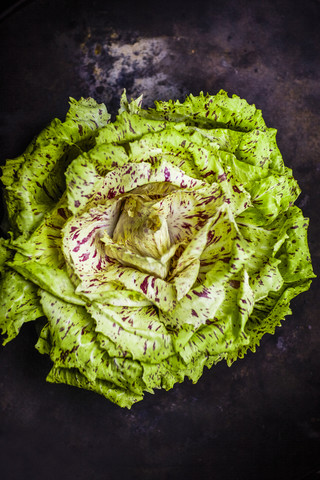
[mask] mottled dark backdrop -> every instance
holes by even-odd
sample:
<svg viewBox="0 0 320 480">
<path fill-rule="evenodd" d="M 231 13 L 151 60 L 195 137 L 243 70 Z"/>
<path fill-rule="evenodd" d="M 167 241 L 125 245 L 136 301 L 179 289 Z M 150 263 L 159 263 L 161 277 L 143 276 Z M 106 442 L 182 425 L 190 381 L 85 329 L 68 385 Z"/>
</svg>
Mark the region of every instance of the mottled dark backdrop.
<svg viewBox="0 0 320 480">
<path fill-rule="evenodd" d="M 262 110 L 268 126 L 278 129 L 278 143 L 287 165 L 292 168 L 303 191 L 297 203 L 310 219 L 309 239 L 315 272 L 319 275 L 320 201 L 320 137 L 319 133 L 320 105 L 320 2 L 316 0 L 276 1 L 183 1 L 137 2 L 131 1 L 37 0 L 6 3 L 0 25 L 0 163 L 21 153 L 33 136 L 55 116 L 63 118 L 68 108 L 68 97 L 92 96 L 106 103 L 113 114 L 117 111 L 120 94 L 125 87 L 129 97 L 144 94 L 144 106 L 151 106 L 155 99 L 183 98 L 189 93 L 215 93 L 222 88 L 245 98 Z M 248 355 L 230 368 L 222 363 L 205 373 L 197 385 L 186 382 L 169 392 L 160 392 L 128 410 L 122 410 L 97 395 L 66 386 L 45 384 L 45 377 L 50 367 L 49 361 L 34 350 L 36 335 L 32 325 L 26 325 L 17 339 L 0 350 L 0 477 L 5 480 L 46 479 L 110 480 L 126 478 L 133 480 L 209 479 L 218 480 L 320 480 L 320 442 L 319 381 L 320 339 L 319 322 L 320 302 L 319 282 L 316 278 L 310 290 L 293 301 L 293 314 L 274 335 L 265 337 L 257 353 Z"/>
</svg>

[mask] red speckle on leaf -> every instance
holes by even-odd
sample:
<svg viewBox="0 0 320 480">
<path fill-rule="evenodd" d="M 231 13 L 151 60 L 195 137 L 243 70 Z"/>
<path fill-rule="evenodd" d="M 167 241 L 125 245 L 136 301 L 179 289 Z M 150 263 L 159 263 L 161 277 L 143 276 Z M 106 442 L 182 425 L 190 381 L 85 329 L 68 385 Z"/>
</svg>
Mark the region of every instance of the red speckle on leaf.
<svg viewBox="0 0 320 480">
<path fill-rule="evenodd" d="M 101 270 L 102 266 L 102 262 L 101 258 L 100 258 L 96 268 L 99 270 Z"/>
<path fill-rule="evenodd" d="M 201 297 L 209 298 L 209 290 L 205 288 L 203 288 L 203 290 L 199 292 L 196 292 L 194 289 L 193 292 L 196 296 Z"/>
<path fill-rule="evenodd" d="M 85 252 L 87 253 L 83 253 L 79 258 L 79 261 L 83 262 L 84 261 L 85 261 L 89 258 L 90 254 L 91 253 Z"/>
<path fill-rule="evenodd" d="M 166 166 L 164 169 L 164 177 L 166 182 L 169 182 L 170 180 L 170 172 L 168 168 Z"/>
<path fill-rule="evenodd" d="M 147 276 L 140 285 L 140 287 L 144 294 L 148 293 L 147 292 L 148 286 L 148 280 L 149 276 Z"/>
<path fill-rule="evenodd" d="M 224 173 L 220 175 L 219 174 L 218 179 L 219 181 L 223 181 L 227 179 L 225 178 L 227 178 L 226 173 Z"/>
<path fill-rule="evenodd" d="M 116 196 L 116 192 L 115 192 L 114 188 L 112 188 L 108 191 L 107 198 L 110 199 L 111 199 L 115 197 Z"/>
</svg>

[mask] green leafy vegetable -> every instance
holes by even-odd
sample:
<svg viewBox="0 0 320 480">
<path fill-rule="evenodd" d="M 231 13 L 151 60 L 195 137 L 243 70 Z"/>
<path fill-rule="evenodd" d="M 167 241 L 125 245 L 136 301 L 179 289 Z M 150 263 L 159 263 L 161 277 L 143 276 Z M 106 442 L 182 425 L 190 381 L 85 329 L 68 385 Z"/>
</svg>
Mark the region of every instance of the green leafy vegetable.
<svg viewBox="0 0 320 480">
<path fill-rule="evenodd" d="M 31 144 L 22 156 L 7 161 L 2 174 L 10 227 L 9 237 L 0 242 L 1 303 L 0 308 L 0 326 L 7 342 L 15 337 L 24 323 L 45 316 L 46 321 L 35 348 L 51 357 L 53 367 L 46 379 L 51 382 L 62 382 L 98 392 L 122 407 L 130 407 L 146 393 L 159 388 L 169 389 L 186 377 L 196 383 L 204 369 L 224 359 L 230 365 L 250 349 L 254 351 L 265 333 L 273 333 L 290 311 L 290 299 L 308 289 L 314 276 L 307 243 L 308 221 L 294 203 L 300 191 L 290 169 L 285 166 L 276 143 L 276 130 L 267 127 L 259 110 L 236 96 L 221 91 L 216 95 L 190 96 L 184 101 L 155 102 L 155 109 L 143 110 L 140 98 L 129 103 L 124 91 L 117 119 L 112 123 L 105 107 L 90 99 L 71 102 L 65 122 L 54 120 Z"/>
</svg>

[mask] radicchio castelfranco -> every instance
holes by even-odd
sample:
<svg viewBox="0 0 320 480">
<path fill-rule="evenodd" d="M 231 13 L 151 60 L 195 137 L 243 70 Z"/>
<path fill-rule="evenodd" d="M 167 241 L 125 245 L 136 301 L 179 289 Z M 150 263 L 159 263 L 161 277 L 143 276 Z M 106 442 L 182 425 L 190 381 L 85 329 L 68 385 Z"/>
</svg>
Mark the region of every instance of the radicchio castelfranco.
<svg viewBox="0 0 320 480">
<path fill-rule="evenodd" d="M 186 377 L 196 383 L 204 369 L 223 359 L 230 365 L 250 349 L 254 351 L 265 333 L 272 333 L 290 311 L 290 299 L 309 288 L 313 274 L 307 242 L 307 220 L 294 203 L 300 191 L 290 169 L 285 166 L 275 140 L 276 131 L 266 126 L 260 111 L 240 98 L 222 91 L 215 95 L 191 95 L 184 101 L 156 102 L 154 110 L 143 110 L 140 99 L 128 102 L 124 91 L 118 117 L 112 123 L 105 107 L 90 99 L 72 100 L 65 122 L 55 120 L 39 136 L 25 154 L 6 163 L 3 174 L 10 225 L 10 239 L 1 242 L 1 286 L 0 325 L 8 341 L 15 337 L 24 322 L 46 317 L 36 348 L 49 355 L 53 364 L 47 381 L 62 382 L 98 392 L 116 404 L 127 408 L 158 388 L 169 389 Z"/>
</svg>

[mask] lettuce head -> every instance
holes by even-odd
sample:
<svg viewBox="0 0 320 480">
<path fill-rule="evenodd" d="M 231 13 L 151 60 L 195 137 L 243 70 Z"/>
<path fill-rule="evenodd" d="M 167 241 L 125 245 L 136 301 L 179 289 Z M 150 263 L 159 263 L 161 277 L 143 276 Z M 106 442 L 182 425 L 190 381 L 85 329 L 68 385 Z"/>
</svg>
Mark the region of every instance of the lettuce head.
<svg viewBox="0 0 320 480">
<path fill-rule="evenodd" d="M 276 130 L 266 126 L 260 111 L 237 96 L 221 91 L 215 95 L 190 96 L 184 101 L 155 102 L 155 107 L 147 110 L 141 107 L 141 98 L 129 102 L 123 92 L 117 117 L 112 122 L 105 106 L 90 99 L 70 100 L 70 108 L 63 122 L 56 119 L 35 138 L 21 156 L 6 161 L 2 174 L 9 227 L 8 236 L 0 241 L 0 326 L 6 343 L 15 337 L 24 323 L 45 318 L 36 346 L 39 352 L 50 356 L 52 368 L 47 377 L 48 382 L 61 382 L 98 392 L 119 406 L 129 408 L 147 393 L 160 388 L 169 389 L 187 377 L 196 383 L 205 368 L 224 360 L 230 365 L 249 350 L 254 351 L 265 333 L 273 333 L 290 311 L 290 299 L 309 288 L 313 275 L 307 240 L 308 221 L 294 203 L 301 191 L 290 170 L 285 166 L 276 142 Z"/>
</svg>

